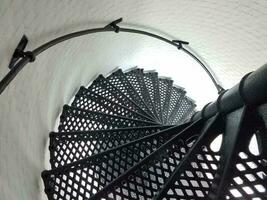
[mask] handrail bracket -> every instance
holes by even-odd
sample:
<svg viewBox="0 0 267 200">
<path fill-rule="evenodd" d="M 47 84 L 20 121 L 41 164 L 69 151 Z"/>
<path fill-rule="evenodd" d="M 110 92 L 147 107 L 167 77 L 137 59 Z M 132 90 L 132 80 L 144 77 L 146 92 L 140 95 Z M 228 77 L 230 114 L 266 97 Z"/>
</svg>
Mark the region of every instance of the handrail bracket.
<svg viewBox="0 0 267 200">
<path fill-rule="evenodd" d="M 9 64 L 8 67 L 10 69 L 14 68 L 20 59 L 21 60 L 23 58 L 28 57 L 31 63 L 32 62 L 35 60 L 35 54 L 34 56 L 33 52 L 29 51 L 26 52 L 24 51 L 27 46 L 28 42 L 28 39 L 26 35 L 23 35 L 14 52 L 12 56 Z"/>
<path fill-rule="evenodd" d="M 117 33 L 119 33 L 120 29 L 120 27 L 116 24 L 120 24 L 118 23 L 122 22 L 123 18 L 120 18 L 112 22 L 106 26 L 104 27 L 106 28 L 108 28 L 115 29 L 113 30 Z"/>
</svg>

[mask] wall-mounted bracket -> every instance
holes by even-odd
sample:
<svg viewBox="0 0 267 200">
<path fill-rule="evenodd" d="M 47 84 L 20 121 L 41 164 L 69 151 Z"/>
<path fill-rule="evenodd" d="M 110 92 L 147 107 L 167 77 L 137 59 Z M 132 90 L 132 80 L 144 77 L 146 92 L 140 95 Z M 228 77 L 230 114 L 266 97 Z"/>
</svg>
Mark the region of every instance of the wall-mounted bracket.
<svg viewBox="0 0 267 200">
<path fill-rule="evenodd" d="M 180 49 L 184 46 L 182 45 L 189 45 L 189 42 L 180 40 L 172 40 L 172 42 L 177 43 L 178 47 L 177 45 L 177 48 Z"/>
<path fill-rule="evenodd" d="M 112 22 L 106 26 L 104 27 L 106 28 L 110 28 L 115 29 L 113 30 L 117 33 L 119 33 L 120 29 L 120 27 L 116 24 L 120 24 L 118 23 L 122 22 L 123 18 L 120 18 Z"/>
<path fill-rule="evenodd" d="M 8 66 L 9 69 L 12 69 L 21 58 L 23 58 L 27 57 L 31 60 L 29 61 L 32 62 L 35 60 L 35 57 L 33 53 L 29 51 L 25 52 L 24 51 L 28 43 L 28 37 L 27 39 L 26 35 L 23 35 L 14 52 L 11 58 L 10 62 Z"/>
</svg>

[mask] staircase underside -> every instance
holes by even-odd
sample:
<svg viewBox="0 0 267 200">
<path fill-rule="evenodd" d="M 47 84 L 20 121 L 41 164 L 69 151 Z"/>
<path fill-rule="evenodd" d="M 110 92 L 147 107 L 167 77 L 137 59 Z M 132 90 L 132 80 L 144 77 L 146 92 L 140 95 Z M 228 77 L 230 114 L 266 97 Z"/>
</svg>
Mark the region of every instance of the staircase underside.
<svg viewBox="0 0 267 200">
<path fill-rule="evenodd" d="M 42 175 L 48 200 L 83 199 L 232 199 L 266 199 L 266 184 L 267 150 L 260 142 L 266 141 L 266 117 L 262 116 L 264 106 L 255 108 L 245 106 L 227 115 L 219 114 L 207 120 L 202 119 L 190 122 L 191 117 L 195 111 L 194 101 L 187 96 L 183 88 L 174 85 L 171 79 L 159 76 L 156 72 L 136 68 L 126 72 L 119 69 L 106 77 L 99 75 L 88 88 L 82 86 L 75 96 L 71 105 L 64 105 L 57 132 L 50 133 L 50 158 L 51 170 L 45 170 Z M 261 152 L 255 156 L 248 147 L 252 136 L 256 136 Z"/>
</svg>

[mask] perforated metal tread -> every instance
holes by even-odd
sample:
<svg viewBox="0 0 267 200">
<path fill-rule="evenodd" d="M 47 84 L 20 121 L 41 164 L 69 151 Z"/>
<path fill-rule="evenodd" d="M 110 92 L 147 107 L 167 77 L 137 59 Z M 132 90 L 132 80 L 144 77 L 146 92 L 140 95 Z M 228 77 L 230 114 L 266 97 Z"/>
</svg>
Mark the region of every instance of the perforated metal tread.
<svg viewBox="0 0 267 200">
<path fill-rule="evenodd" d="M 207 196 L 210 191 L 215 174 L 219 164 L 220 158 L 220 154 L 210 148 L 211 144 L 214 140 L 218 136 L 223 133 L 222 127 L 222 123 L 215 124 L 214 122 L 219 120 L 218 115 L 208 121 L 204 126 L 200 132 L 200 137 L 196 138 L 194 143 L 183 159 L 174 168 L 172 174 L 169 178 L 165 185 L 158 190 L 155 199 L 196 199 L 207 199 Z"/>
<path fill-rule="evenodd" d="M 151 118 L 149 114 L 148 114 L 140 107 L 130 99 L 126 96 L 119 90 L 116 87 L 109 83 L 107 79 L 106 79 L 101 75 L 99 75 L 88 88 L 87 91 L 90 92 L 92 91 L 93 92 L 114 102 L 127 107 L 132 110 L 137 112 L 150 118 Z"/>
<path fill-rule="evenodd" d="M 162 122 L 165 123 L 166 123 L 167 120 L 169 107 L 170 99 L 172 91 L 173 81 L 171 79 L 163 78 L 159 78 L 159 88 L 160 98 L 160 102 L 162 113 Z"/>
<path fill-rule="evenodd" d="M 42 175 L 48 200 L 83 199 L 152 199 L 156 200 L 193 199 L 213 200 L 230 199 L 247 199 L 260 200 L 267 199 L 267 128 L 267 103 L 259 106 L 244 106 L 229 113 L 218 113 L 214 117 L 186 123 L 195 111 L 195 102 L 187 96 L 184 89 L 174 85 L 170 79 L 159 78 L 155 72 L 145 72 L 141 69 L 135 69 L 124 73 L 120 70 L 105 78 L 101 77 L 87 89 L 81 88 L 71 106 L 64 106 L 59 128 L 59 132 L 50 134 L 50 154 L 52 170 L 46 170 Z M 253 136 L 258 144 L 256 148 L 258 152 L 254 152 L 251 148 Z M 150 114 L 136 103 L 145 102 Z M 154 107 L 154 111 L 146 102 L 150 100 Z M 157 101 L 160 108 L 156 107 Z"/>
<path fill-rule="evenodd" d="M 65 165 L 84 158 L 100 153 L 109 149 L 114 148 L 123 144 L 146 136 L 157 132 L 164 129 L 170 128 L 172 126 L 161 126 L 156 126 L 143 127 L 131 128 L 126 128 L 103 130 L 92 131 L 60 132 L 51 132 L 49 136 L 50 136 L 50 143 L 49 147 L 50 153 L 50 163 L 53 168 Z"/>
<path fill-rule="evenodd" d="M 129 118 L 137 119 L 147 121 L 152 121 L 151 119 L 130 109 L 126 107 L 99 95 L 93 92 L 88 92 L 86 88 L 82 86 L 77 93 L 71 105 L 74 107 L 80 108 L 86 110 L 100 112 L 107 114 L 110 114 L 118 116 L 123 116 Z"/>
<path fill-rule="evenodd" d="M 144 80 L 143 73 L 143 69 L 136 68 L 126 73 L 125 74 L 127 78 L 132 85 L 143 100 L 147 106 L 150 110 L 150 112 L 154 117 L 156 120 L 160 120 L 159 119 L 157 112 L 153 103 L 151 99 L 145 83 Z"/>
<path fill-rule="evenodd" d="M 95 195 L 92 199 L 97 199 L 101 198 L 106 199 L 152 199 L 157 192 L 166 181 L 173 171 L 175 167 L 180 161 L 186 153 L 192 144 L 194 140 L 192 138 L 187 144 L 186 140 L 199 134 L 197 133 L 201 128 L 201 122 L 190 125 L 197 129 L 193 132 L 184 125 L 180 127 L 170 128 L 170 132 L 174 133 L 176 135 L 174 137 L 167 141 L 159 148 L 133 167 L 128 170 L 121 176 L 116 179 L 110 184 L 102 189 L 100 192 Z"/>
<path fill-rule="evenodd" d="M 79 196 L 85 199 L 90 197 L 97 192 L 132 166 L 137 163 L 150 154 L 171 138 L 186 126 L 176 127 L 176 131 L 169 131 L 169 129 L 161 131 L 134 141 L 125 144 L 117 147 L 72 163 L 55 169 L 43 172 L 42 177 L 44 181 L 47 195 L 49 199 L 67 199 L 72 197 L 79 198 Z"/>
<path fill-rule="evenodd" d="M 173 85 L 171 94 L 170 99 L 168 113 L 165 121 L 164 121 L 166 125 L 168 123 L 169 119 L 173 112 L 177 111 L 179 109 L 180 105 L 181 102 L 184 97 L 186 92 L 181 88 L 176 87 L 178 86 L 174 86 Z"/>
<path fill-rule="evenodd" d="M 162 123 L 162 113 L 160 101 L 159 95 L 160 96 L 159 90 L 159 86 L 158 75 L 156 72 L 147 72 L 143 74 L 144 76 L 144 80 L 151 99 L 152 101 L 158 116 L 159 119 Z"/>
<path fill-rule="evenodd" d="M 130 98 L 145 111 L 150 114 L 150 115 L 152 118 L 154 117 L 152 113 L 151 112 L 151 108 L 147 106 L 145 102 L 143 101 L 144 97 L 143 99 L 134 88 L 122 71 L 123 70 L 119 69 L 118 70 L 114 72 L 109 76 L 108 75 L 107 80 L 123 93 L 129 98 Z"/>
<path fill-rule="evenodd" d="M 129 118 L 112 115 L 105 114 L 98 112 L 89 111 L 65 105 L 63 108 L 62 114 L 60 117 L 60 123 L 58 129 L 61 132 L 78 131 L 101 130 L 112 129 L 132 127 L 147 126 L 158 125 L 155 123 L 132 119 Z"/>
<path fill-rule="evenodd" d="M 168 124 L 180 124 L 184 122 L 184 121 L 192 116 L 194 112 L 194 110 L 196 106 L 193 100 L 187 97 L 188 96 L 182 96 L 184 97 L 180 100 L 178 105 L 176 109 L 174 109 L 170 116 L 168 120 Z"/>
<path fill-rule="evenodd" d="M 266 199 L 267 195 L 266 187 L 267 167 L 267 149 L 259 146 L 261 150 L 256 156 L 249 147 L 253 135 L 258 135 L 258 142 L 267 142 L 266 129 L 263 121 L 254 109 L 244 107 L 231 113 L 226 117 L 218 115 L 210 121 L 201 135 L 194 144 L 187 155 L 176 168 L 172 176 L 164 186 L 157 194 L 155 199 L 209 199 L 213 200 L 222 199 Z M 215 137 L 222 136 L 222 143 L 221 147 L 215 151 L 211 147 Z"/>
</svg>

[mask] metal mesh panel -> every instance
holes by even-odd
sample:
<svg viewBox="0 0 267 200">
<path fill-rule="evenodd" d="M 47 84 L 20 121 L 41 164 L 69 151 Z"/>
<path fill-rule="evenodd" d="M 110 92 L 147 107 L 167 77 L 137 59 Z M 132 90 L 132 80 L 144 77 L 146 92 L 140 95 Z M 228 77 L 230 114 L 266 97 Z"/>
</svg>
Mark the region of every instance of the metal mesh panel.
<svg viewBox="0 0 267 200">
<path fill-rule="evenodd" d="M 175 86 L 173 86 L 171 95 L 170 100 L 168 112 L 167 119 L 165 122 L 166 123 L 168 123 L 169 118 L 172 112 L 174 112 L 179 108 L 181 101 L 185 95 L 185 91 L 182 90 L 184 89 L 178 88 Z"/>
<path fill-rule="evenodd" d="M 223 131 L 219 128 L 213 128 L 209 137 L 199 130 L 205 130 L 204 120 L 198 121 L 190 126 L 186 124 L 175 127 L 157 125 L 155 121 L 160 120 L 164 124 L 180 124 L 193 115 L 195 106 L 194 102 L 186 96 L 182 88 L 172 86 L 172 81 L 168 79 L 158 78 L 157 73 L 151 72 L 143 74 L 142 69 L 135 69 L 124 74 L 120 69 L 108 77 L 99 76 L 88 89 L 82 87 L 77 94 L 72 104 L 73 108 L 65 105 L 60 120 L 59 133 L 50 133 L 50 162 L 53 170 L 43 172 L 45 186 L 49 199 L 156 199 L 217 199 L 263 199 L 267 198 L 266 185 L 267 163 L 266 137 L 264 121 L 259 120 L 258 114 L 251 114 L 253 109 L 242 109 L 250 113 L 249 122 L 246 114 L 244 120 L 238 110 L 236 115 L 233 119 L 241 119 L 237 124 L 232 120 L 221 118 L 221 121 L 236 128 L 240 124 L 246 134 L 242 138 L 243 143 L 230 144 L 229 141 L 241 141 L 239 132 Z M 260 155 L 254 155 L 248 148 L 248 142 L 254 133 L 258 140 L 261 151 Z M 222 140 L 227 143 L 218 151 L 212 151 L 211 144 L 219 134 L 223 135 Z M 266 105 L 257 110 L 261 117 L 266 121 Z M 225 153 L 229 147 L 234 153 Z M 254 124 L 248 127 L 244 124 Z M 257 120 L 252 119 L 254 116 Z M 209 124 L 209 120 L 205 124 Z"/>
<path fill-rule="evenodd" d="M 266 199 L 267 195 L 266 186 L 267 188 L 267 179 L 266 181 L 267 173 L 267 157 L 263 155 L 257 156 L 253 155 L 249 150 L 244 152 L 240 152 L 236 158 L 235 167 L 233 172 L 233 176 L 230 181 L 230 186 L 227 188 L 226 199 L 262 199 L 260 200 Z"/>
<path fill-rule="evenodd" d="M 100 112 L 102 112 L 106 114 L 110 114 L 118 116 L 123 116 L 129 118 L 137 119 L 147 121 L 152 121 L 149 118 L 134 111 L 129 109 L 126 107 L 122 105 L 120 105 L 112 101 L 93 92 L 88 92 L 85 87 L 81 87 L 77 94 L 76 93 L 75 98 L 71 105 L 74 107 L 80 108 L 86 110 Z"/>
<path fill-rule="evenodd" d="M 162 117 L 162 113 L 161 109 L 160 100 L 159 96 L 160 96 L 159 90 L 159 86 L 158 75 L 156 72 L 148 72 L 143 74 L 144 76 L 144 81 L 146 85 L 148 91 L 154 106 L 157 113 L 157 115 L 160 121 L 161 121 Z"/>
<path fill-rule="evenodd" d="M 150 112 L 154 118 L 158 119 L 158 116 L 153 104 L 146 86 L 144 80 L 143 74 L 143 70 L 141 69 L 135 69 L 126 73 L 126 76 L 129 81 L 130 82 L 141 97 L 147 106 L 149 108 Z"/>
<path fill-rule="evenodd" d="M 203 146 L 202 151 L 195 155 L 195 158 L 191 160 L 191 166 L 185 169 L 183 173 L 180 174 L 172 187 L 168 190 L 167 195 L 162 199 L 181 199 L 185 200 L 190 199 L 207 199 L 207 195 L 210 189 L 213 180 L 217 170 L 220 157 L 218 153 L 217 154 L 210 149 L 209 146 Z"/>
<path fill-rule="evenodd" d="M 155 125 L 155 123 L 138 120 L 130 119 L 128 118 L 105 114 L 96 112 L 88 111 L 68 106 L 64 106 L 62 114 L 60 118 L 60 124 L 58 130 L 62 132 L 77 131 L 102 130 L 101 129 L 105 130 L 106 129 L 113 129 L 127 127 L 133 127 L 144 126 Z"/>
<path fill-rule="evenodd" d="M 194 108 L 196 107 L 193 101 L 187 97 L 185 97 L 181 100 L 179 108 L 174 112 L 173 112 L 168 121 L 169 121 L 169 124 L 181 124 L 187 117 L 191 116 L 194 112 Z"/>
<path fill-rule="evenodd" d="M 187 152 L 185 157 L 176 165 L 174 170 L 168 181 L 158 192 L 154 197 L 156 197 L 155 200 L 164 199 L 207 199 L 207 195 L 212 184 L 218 165 L 220 157 L 218 153 L 211 149 L 210 146 L 216 136 L 218 136 L 221 132 L 221 123 L 217 123 L 223 121 L 217 116 L 207 121 L 201 131 L 200 130 L 199 136 L 191 147 L 189 152 Z M 192 143 L 192 138 L 188 141 Z"/>
<path fill-rule="evenodd" d="M 151 199 L 166 182 L 177 165 L 193 143 L 193 140 L 187 143 L 186 140 L 198 134 L 200 130 L 201 126 L 201 122 L 196 122 L 198 123 L 193 124 L 194 130 L 190 129 L 186 129 L 180 133 L 181 129 L 179 128 L 172 128 L 171 131 L 178 134 L 136 165 L 106 187 L 100 192 L 94 196 L 94 199 L 99 199 L 101 196 L 101 199 Z"/>
<path fill-rule="evenodd" d="M 112 73 L 108 78 L 107 76 L 107 80 L 119 90 L 123 93 L 129 98 L 130 98 L 145 111 L 148 113 L 150 113 L 150 111 L 142 99 L 131 84 L 128 80 L 124 74 L 121 69 L 120 69 Z"/>
<path fill-rule="evenodd" d="M 245 199 L 262 200 L 267 198 L 267 149 L 266 144 L 267 104 L 258 107 L 244 106 L 229 113 L 219 113 L 210 119 L 202 119 L 193 123 L 183 123 L 193 115 L 195 106 L 194 101 L 187 97 L 182 88 L 173 86 L 170 79 L 158 78 L 157 73 L 153 72 L 143 73 L 143 69 L 135 69 L 126 73 L 118 70 L 108 77 L 99 76 L 88 89 L 81 87 L 71 106 L 64 106 L 59 125 L 59 132 L 50 134 L 50 162 L 53 169 L 42 172 L 42 176 L 45 186 L 45 191 L 49 200 L 88 199 L 152 199 L 156 200 L 167 199 L 206 199 L 212 200 L 225 199 Z M 256 138 L 258 153 L 252 152 L 250 146 L 252 136 Z M 213 144 L 220 135 L 223 145 L 217 144 L 217 151 L 212 148 Z M 167 126 L 157 125 L 158 122 L 165 124 L 185 124 L 178 126 Z"/>
<path fill-rule="evenodd" d="M 167 119 L 168 115 L 169 106 L 170 98 L 172 90 L 173 81 L 169 79 L 167 79 L 159 78 L 159 85 L 160 101 L 162 113 L 162 119 L 163 123 L 165 123 Z"/>
<path fill-rule="evenodd" d="M 170 127 L 168 126 L 155 126 L 153 127 L 146 127 L 130 128 L 118 129 L 104 130 L 81 132 L 74 132 L 52 133 L 50 135 L 50 143 L 49 147 L 50 153 L 50 161 L 52 168 L 62 166 L 73 162 L 102 152 L 126 143 L 146 136 Z"/>
<path fill-rule="evenodd" d="M 219 166 L 213 186 L 213 190 L 209 196 L 212 199 L 258 199 L 262 200 L 267 198 L 267 152 L 266 147 L 262 148 L 262 144 L 266 145 L 267 138 L 266 133 L 266 128 L 264 122 L 254 109 L 244 107 L 239 110 L 235 111 L 228 116 L 226 123 L 226 132 L 221 149 L 222 161 Z M 259 152 L 254 155 L 249 147 L 253 135 L 256 135 L 259 146 L 255 143 L 254 149 L 258 149 Z"/>
<path fill-rule="evenodd" d="M 50 200 L 51 199 L 59 199 L 63 200 L 73 198 L 77 199 L 82 198 L 84 199 L 89 197 L 94 194 L 132 166 L 137 163 L 159 147 L 172 137 L 175 133 L 167 130 L 165 131 L 159 132 L 143 138 L 118 147 L 84 159 L 56 169 L 48 171 L 44 171 L 42 175 L 45 185 L 45 190 Z"/>
<path fill-rule="evenodd" d="M 88 87 L 88 92 L 92 91 L 114 102 L 127 107 L 130 109 L 135 111 L 150 118 L 152 118 L 151 117 L 130 99 L 121 92 L 116 87 L 111 84 L 101 75 L 99 75 L 96 80 L 94 80 L 92 84 Z"/>
</svg>

